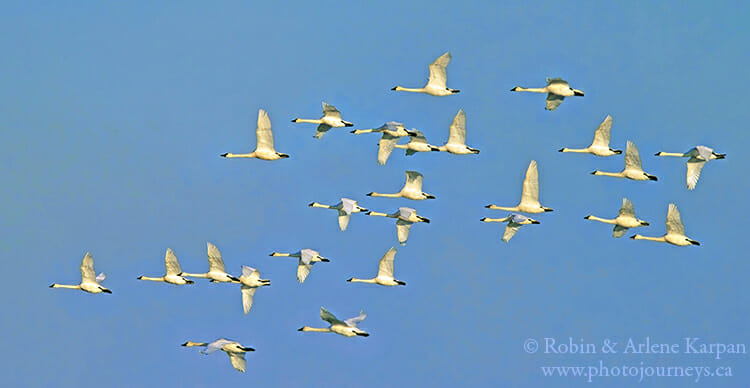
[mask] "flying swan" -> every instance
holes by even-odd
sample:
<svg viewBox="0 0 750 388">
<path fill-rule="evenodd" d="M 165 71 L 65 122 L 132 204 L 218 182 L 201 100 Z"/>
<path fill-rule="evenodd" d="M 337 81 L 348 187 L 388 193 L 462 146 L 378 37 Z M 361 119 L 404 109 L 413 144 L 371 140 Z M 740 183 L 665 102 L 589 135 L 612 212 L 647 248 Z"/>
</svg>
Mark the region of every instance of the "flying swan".
<svg viewBox="0 0 750 388">
<path fill-rule="evenodd" d="M 329 262 L 330 260 L 321 256 L 317 251 L 310 249 L 302 249 L 301 251 L 294 253 L 285 253 L 273 252 L 268 256 L 279 257 L 294 257 L 298 258 L 297 277 L 299 283 L 303 283 L 309 274 L 314 263 L 319 262 Z"/>
<path fill-rule="evenodd" d="M 334 106 L 324 102 L 322 103 L 324 116 L 317 120 L 296 118 L 291 122 L 300 123 L 315 123 L 319 125 L 314 136 L 316 139 L 320 139 L 331 127 L 349 127 L 353 126 L 353 123 L 342 120 L 341 116 L 341 112 L 337 110 Z"/>
<path fill-rule="evenodd" d="M 168 248 L 165 255 L 165 262 L 166 272 L 165 276 L 159 277 L 138 276 L 137 280 L 144 280 L 164 282 L 176 285 L 193 284 L 193 281 L 182 276 L 182 271 L 177 258 L 171 248 Z"/>
<path fill-rule="evenodd" d="M 352 277 L 346 281 L 353 282 L 376 284 L 386 286 L 406 285 L 406 283 L 402 281 L 394 279 L 394 260 L 397 252 L 395 248 L 391 247 L 383 256 L 379 262 L 377 277 L 370 279 L 360 279 Z"/>
<path fill-rule="evenodd" d="M 507 243 L 523 225 L 534 224 L 540 224 L 540 222 L 536 220 L 529 218 L 519 214 L 512 214 L 507 217 L 496 219 L 485 217 L 479 220 L 485 222 L 507 222 L 507 225 L 505 229 L 504 234 L 501 240 Z"/>
<path fill-rule="evenodd" d="M 312 202 L 307 206 L 313 207 L 337 210 L 338 212 L 338 221 L 341 231 L 345 231 L 347 228 L 351 213 L 366 212 L 369 210 L 358 205 L 357 201 L 346 198 L 341 198 L 341 201 L 337 204 L 332 206 L 328 205 L 324 205 L 316 202 Z"/>
<path fill-rule="evenodd" d="M 621 238 L 627 232 L 629 228 L 633 228 L 643 226 L 649 226 L 648 222 L 636 218 L 634 207 L 631 201 L 626 198 L 623 198 L 622 207 L 620 208 L 618 216 L 614 219 L 606 219 L 597 217 L 593 215 L 589 215 L 583 218 L 610 224 L 615 225 L 613 231 L 613 238 Z"/>
<path fill-rule="evenodd" d="M 447 88 L 446 85 L 447 79 L 446 68 L 450 62 L 452 57 L 450 53 L 446 52 L 429 65 L 429 77 L 427 85 L 422 88 L 406 88 L 399 86 L 395 86 L 390 90 L 423 93 L 435 96 L 445 96 L 461 92 L 460 90 Z"/>
<path fill-rule="evenodd" d="M 285 158 L 289 158 L 289 155 L 275 151 L 274 147 L 274 143 L 270 120 L 265 110 L 260 109 L 258 115 L 256 133 L 256 149 L 252 153 L 240 154 L 226 153 L 219 155 L 226 158 L 256 158 L 269 161 Z"/>
<path fill-rule="evenodd" d="M 82 281 L 77 285 L 65 285 L 54 283 L 48 287 L 53 288 L 60 288 L 77 289 L 91 293 L 112 293 L 112 291 L 100 285 L 99 282 L 102 282 L 106 278 L 103 272 L 96 276 L 95 274 L 92 254 L 87 252 L 82 261 L 80 268 Z"/>
<path fill-rule="evenodd" d="M 398 240 L 401 245 L 405 245 L 408 238 L 410 228 L 413 223 L 421 222 L 430 223 L 428 218 L 417 215 L 416 210 L 411 208 L 404 207 L 400 207 L 398 211 L 392 214 L 381 213 L 372 211 L 365 213 L 366 215 L 375 216 L 379 216 L 397 219 L 396 222 Z"/>
<path fill-rule="evenodd" d="M 520 203 L 514 207 L 503 207 L 492 204 L 485 206 L 487 208 L 492 209 L 530 213 L 540 213 L 553 211 L 553 209 L 541 205 L 538 199 L 539 194 L 538 170 L 536 161 L 532 160 L 528 166 L 525 178 L 523 182 L 522 191 L 522 195 Z"/>
<path fill-rule="evenodd" d="M 388 194 L 373 192 L 366 194 L 367 196 L 378 197 L 399 198 L 403 198 L 415 200 L 435 199 L 435 196 L 426 193 L 422 191 L 423 175 L 416 171 L 406 171 L 406 180 L 404 186 L 398 193 Z"/>
<path fill-rule="evenodd" d="M 366 318 L 366 315 L 362 310 L 358 316 L 342 321 L 338 319 L 331 313 L 322 306 L 320 309 L 320 317 L 331 325 L 327 328 L 314 328 L 306 326 L 301 327 L 298 331 L 309 332 L 319 332 L 334 333 L 348 337 L 361 336 L 366 337 L 370 335 L 367 332 L 358 328 L 357 324 Z"/>
<path fill-rule="evenodd" d="M 711 160 L 718 159 L 724 159 L 727 155 L 714 152 L 711 148 L 705 146 L 699 145 L 684 153 L 677 153 L 659 152 L 654 155 L 657 156 L 688 157 L 687 166 L 687 176 L 686 180 L 688 189 L 693 190 L 697 184 L 702 169 L 705 163 Z"/>
<path fill-rule="evenodd" d="M 604 172 L 596 170 L 590 174 L 594 175 L 608 176 L 612 177 L 627 178 L 633 180 L 650 180 L 657 181 L 658 178 L 643 171 L 641 160 L 638 149 L 631 141 L 627 141 L 627 144 L 625 154 L 625 166 L 624 170 L 618 173 Z"/>
<path fill-rule="evenodd" d="M 466 114 L 461 108 L 453 119 L 449 129 L 449 139 L 447 143 L 442 146 L 438 147 L 439 151 L 447 152 L 460 155 L 467 154 L 477 154 L 481 151 L 477 149 L 469 147 L 465 144 L 466 136 Z"/>
<path fill-rule="evenodd" d="M 613 121 L 612 117 L 608 115 L 596 130 L 592 144 L 588 147 L 583 149 L 577 149 L 563 148 L 558 151 L 561 152 L 586 153 L 604 157 L 623 153 L 622 150 L 613 149 L 609 147 L 611 127 Z"/>
<path fill-rule="evenodd" d="M 185 342 L 180 346 L 191 347 L 205 347 L 205 350 L 200 351 L 202 354 L 207 355 L 219 350 L 224 351 L 229 356 L 232 366 L 237 370 L 244 373 L 246 370 L 246 364 L 245 353 L 256 350 L 250 347 L 245 347 L 237 342 L 224 339 L 219 339 L 211 343 L 201 343 L 189 341 Z"/>
<path fill-rule="evenodd" d="M 576 96 L 584 96 L 584 93 L 580 90 L 574 89 L 569 86 L 568 82 L 559 78 L 546 78 L 547 85 L 542 88 L 525 88 L 517 86 L 510 90 L 516 92 L 521 91 L 526 92 L 547 93 L 546 104 L 545 109 L 551 111 L 555 110 L 562 102 L 565 97 Z"/>
<path fill-rule="evenodd" d="M 220 252 L 214 244 L 207 242 L 207 253 L 209 265 L 209 271 L 206 273 L 197 274 L 185 273 L 183 271 L 182 275 L 187 277 L 206 278 L 210 279 L 211 282 L 238 282 L 239 279 L 225 272 L 225 266 Z"/>
<path fill-rule="evenodd" d="M 247 266 L 242 266 L 242 274 L 239 279 L 239 281 L 233 283 L 240 283 L 241 285 L 242 301 L 244 314 L 249 313 L 253 303 L 254 295 L 258 288 L 264 286 L 270 286 L 270 280 L 264 279 L 260 279 L 260 274 L 257 269 Z"/>
<path fill-rule="evenodd" d="M 666 223 L 666 234 L 661 237 L 652 237 L 642 236 L 638 234 L 631 236 L 631 239 L 640 240 L 647 240 L 661 242 L 666 242 L 677 246 L 700 245 L 699 241 L 692 240 L 685 235 L 685 229 L 681 219 L 680 214 L 675 204 L 671 203 L 669 205 Z"/>
</svg>

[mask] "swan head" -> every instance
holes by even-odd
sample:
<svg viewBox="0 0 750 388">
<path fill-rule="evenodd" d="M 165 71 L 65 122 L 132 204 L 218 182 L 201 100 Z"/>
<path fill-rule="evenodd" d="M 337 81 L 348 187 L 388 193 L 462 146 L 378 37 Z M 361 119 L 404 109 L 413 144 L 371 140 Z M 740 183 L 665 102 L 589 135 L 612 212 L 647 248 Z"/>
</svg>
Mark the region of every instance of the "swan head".
<svg viewBox="0 0 750 388">
<path fill-rule="evenodd" d="M 433 195 L 429 194 L 425 194 L 425 199 L 434 199 L 437 198 Z"/>
<path fill-rule="evenodd" d="M 488 217 L 484 217 L 479 220 L 482 222 L 486 222 L 487 218 Z"/>
<path fill-rule="evenodd" d="M 304 326 L 296 330 L 299 331 L 305 331 L 303 330 L 307 327 Z"/>
<path fill-rule="evenodd" d="M 517 86 L 513 88 L 509 91 L 518 91 L 521 87 L 519 86 Z"/>
<path fill-rule="evenodd" d="M 644 173 L 648 179 L 654 181 L 658 181 L 658 178 L 655 176 L 648 174 Z"/>
<path fill-rule="evenodd" d="M 651 224 L 648 222 L 639 220 L 640 225 L 643 226 L 648 226 Z"/>
<path fill-rule="evenodd" d="M 588 215 L 583 218 L 585 219 L 590 219 L 591 215 Z"/>
<path fill-rule="evenodd" d="M 229 153 L 224 153 L 219 156 L 224 157 L 226 158 Z"/>
<path fill-rule="evenodd" d="M 255 351 L 255 349 L 250 347 L 239 346 L 240 349 L 246 352 Z"/>
<path fill-rule="evenodd" d="M 565 152 L 566 148 L 562 148 L 557 151 L 559 152 Z"/>
<path fill-rule="evenodd" d="M 638 238 L 636 237 L 640 237 L 641 236 L 637 234 L 632 236 L 629 238 L 634 240 Z"/>
<path fill-rule="evenodd" d="M 142 280 L 143 276 L 142 275 L 138 277 L 137 276 L 137 280 Z"/>
<path fill-rule="evenodd" d="M 366 196 L 373 196 L 374 192 L 369 192 L 371 193 L 367 193 Z"/>
<path fill-rule="evenodd" d="M 571 91 L 573 91 L 573 95 L 576 96 L 584 96 L 584 95 L 583 91 L 571 88 Z"/>
<path fill-rule="evenodd" d="M 399 285 L 405 286 L 406 284 L 406 282 L 398 280 L 395 280 L 395 282 Z"/>
<path fill-rule="evenodd" d="M 277 151 L 277 156 L 280 158 L 289 158 L 290 156 L 290 155 L 283 153 L 278 153 Z"/>
<path fill-rule="evenodd" d="M 714 153 L 711 155 L 713 155 L 715 159 L 725 159 L 726 155 L 727 154 L 722 154 Z"/>
<path fill-rule="evenodd" d="M 454 94 L 459 93 L 460 93 L 460 90 L 456 89 L 452 89 L 446 88 L 446 90 L 447 90 Z"/>
<path fill-rule="evenodd" d="M 298 122 L 299 118 L 294 118 L 296 119 L 294 119 L 290 121 L 295 123 Z"/>
<path fill-rule="evenodd" d="M 101 287 L 101 292 L 105 293 L 112 294 L 112 291 L 106 288 Z"/>
<path fill-rule="evenodd" d="M 555 211 L 552 208 L 542 207 L 542 210 L 545 212 L 550 212 Z"/>
<path fill-rule="evenodd" d="M 347 282 L 352 282 L 353 278 L 354 277 L 347 279 Z"/>
<path fill-rule="evenodd" d="M 344 121 L 342 119 L 342 123 L 343 123 L 345 127 L 352 127 L 354 124 L 350 122 Z"/>
<path fill-rule="evenodd" d="M 594 175 L 596 175 L 600 172 L 597 170 L 594 171 L 589 174 Z"/>
<path fill-rule="evenodd" d="M 701 244 L 697 241 L 690 239 L 686 238 L 686 239 L 690 244 L 700 246 Z"/>
<path fill-rule="evenodd" d="M 540 224 L 540 222 L 536 220 L 532 219 L 529 219 L 529 222 L 532 224 Z"/>
<path fill-rule="evenodd" d="M 421 222 L 430 223 L 430 220 L 428 218 L 420 216 L 417 216 L 417 217 Z"/>
<path fill-rule="evenodd" d="M 623 151 L 621 150 L 610 149 L 610 151 L 611 151 L 615 154 L 622 154 Z"/>
</svg>

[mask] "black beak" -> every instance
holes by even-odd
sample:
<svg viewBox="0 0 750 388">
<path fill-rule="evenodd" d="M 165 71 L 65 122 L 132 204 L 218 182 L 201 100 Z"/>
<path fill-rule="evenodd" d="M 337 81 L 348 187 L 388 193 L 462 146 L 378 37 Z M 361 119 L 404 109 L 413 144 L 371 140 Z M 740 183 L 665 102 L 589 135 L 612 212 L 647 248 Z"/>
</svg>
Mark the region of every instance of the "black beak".
<svg viewBox="0 0 750 388">
<path fill-rule="evenodd" d="M 226 157 L 228 154 L 229 153 L 225 153 L 220 155 L 222 157 Z"/>
<path fill-rule="evenodd" d="M 485 221 L 487 217 L 484 217 L 479 220 L 483 222 Z"/>
<path fill-rule="evenodd" d="M 426 199 L 435 199 L 436 197 L 432 195 L 428 194 L 426 195 Z"/>
<path fill-rule="evenodd" d="M 631 239 L 635 239 L 635 236 L 637 235 L 634 235 L 629 238 Z"/>
<path fill-rule="evenodd" d="M 518 86 L 517 86 L 513 88 L 509 91 L 517 91 L 517 89 L 521 88 Z"/>
<path fill-rule="evenodd" d="M 584 93 L 580 91 L 574 91 L 574 95 L 577 96 L 584 96 Z"/>
<path fill-rule="evenodd" d="M 314 203 L 315 202 L 311 202 L 311 203 L 307 205 L 310 207 L 312 207 Z"/>
<path fill-rule="evenodd" d="M 532 219 L 531 224 L 540 224 L 540 222 L 535 220 L 533 220 Z"/>
<path fill-rule="evenodd" d="M 690 240 L 689 241 L 690 243 L 694 245 L 700 246 L 701 245 L 698 241 Z"/>
<path fill-rule="evenodd" d="M 234 281 L 240 281 L 240 279 L 230 275 L 229 278 Z"/>
<path fill-rule="evenodd" d="M 137 276 L 137 280 L 141 280 L 143 276 L 139 276 L 138 278 Z"/>
<path fill-rule="evenodd" d="M 715 159 L 725 159 L 726 155 L 727 154 L 715 154 L 713 155 L 717 158 Z"/>
<path fill-rule="evenodd" d="M 357 337 L 358 336 L 368 337 L 370 335 L 367 333 L 356 333 Z"/>
<path fill-rule="evenodd" d="M 390 89 L 393 91 L 395 91 L 397 88 L 398 87 L 394 87 Z"/>
<path fill-rule="evenodd" d="M 330 262 L 330 260 L 326 258 L 321 258 L 321 262 Z"/>
<path fill-rule="evenodd" d="M 430 223 L 430 220 L 428 218 L 422 217 L 420 215 L 419 219 L 423 222 L 428 223 Z"/>
<path fill-rule="evenodd" d="M 112 294 L 112 291 L 108 289 L 103 289 L 102 292 L 110 294 Z"/>
<path fill-rule="evenodd" d="M 291 120 L 291 122 L 297 122 L 298 118 L 294 118 L 296 119 Z"/>
<path fill-rule="evenodd" d="M 181 344 L 181 346 L 187 346 L 188 342 L 183 342 L 185 343 Z"/>
<path fill-rule="evenodd" d="M 643 226 L 649 226 L 650 224 L 648 222 L 642 221 L 640 224 Z"/>
<path fill-rule="evenodd" d="M 305 327 L 300 327 L 302 328 L 297 329 L 297 331 L 303 331 L 303 328 Z"/>
<path fill-rule="evenodd" d="M 563 152 L 565 148 L 562 148 L 557 151 L 559 152 Z"/>
<path fill-rule="evenodd" d="M 588 219 L 592 216 L 590 215 L 588 215 L 584 217 L 584 219 Z"/>
<path fill-rule="evenodd" d="M 647 176 L 649 180 L 658 181 L 658 178 L 655 176 L 651 175 L 647 175 Z"/>
<path fill-rule="evenodd" d="M 373 192 L 369 192 L 371 193 L 367 193 L 366 196 L 372 196 L 373 194 Z"/>
<path fill-rule="evenodd" d="M 623 151 L 621 150 L 612 150 L 612 152 L 614 152 L 616 154 L 622 154 Z"/>
<path fill-rule="evenodd" d="M 594 171 L 589 174 L 594 175 L 595 175 L 597 171 Z"/>
<path fill-rule="evenodd" d="M 417 133 L 412 131 L 406 131 L 409 136 L 417 136 Z"/>
<path fill-rule="evenodd" d="M 255 351 L 255 349 L 250 347 L 241 347 L 241 349 L 247 352 L 251 351 Z"/>
<path fill-rule="evenodd" d="M 354 124 L 352 123 L 345 123 L 345 127 L 353 127 Z"/>
<path fill-rule="evenodd" d="M 353 278 L 349 278 L 348 280 L 347 278 L 347 282 L 351 282 Z"/>
<path fill-rule="evenodd" d="M 281 158 L 288 158 L 291 156 L 287 154 L 280 153 L 277 155 Z"/>
</svg>

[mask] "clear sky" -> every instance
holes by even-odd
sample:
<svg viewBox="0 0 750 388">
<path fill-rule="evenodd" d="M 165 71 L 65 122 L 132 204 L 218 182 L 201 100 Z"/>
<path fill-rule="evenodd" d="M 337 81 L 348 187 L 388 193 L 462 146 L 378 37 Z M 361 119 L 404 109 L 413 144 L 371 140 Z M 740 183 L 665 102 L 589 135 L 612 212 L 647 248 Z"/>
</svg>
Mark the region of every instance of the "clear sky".
<svg viewBox="0 0 750 388">
<path fill-rule="evenodd" d="M 589 342 L 640 340 L 682 344 L 687 336 L 710 342 L 750 344 L 746 247 L 748 203 L 747 152 L 748 8 L 744 2 L 481 2 L 277 2 L 17 2 L 0 5 L 0 255 L 4 382 L 10 386 L 204 386 L 221 383 L 266 386 L 583 386 L 584 377 L 544 377 L 540 366 L 635 365 L 732 367 L 733 377 L 702 377 L 699 386 L 750 386 L 750 355 L 634 355 L 526 354 L 526 339 Z M 378 135 L 351 135 L 348 129 L 333 129 L 320 141 L 313 139 L 315 124 L 290 124 L 294 117 L 318 118 L 323 100 L 336 106 L 356 128 L 371 128 L 393 119 L 423 131 L 431 143 L 444 144 L 452 118 L 461 107 L 467 112 L 467 144 L 481 150 L 480 155 L 420 154 L 408 157 L 396 149 L 385 167 L 376 163 Z M 186 272 L 206 271 L 206 241 L 217 244 L 231 273 L 239 274 L 241 264 L 255 267 L 273 284 L 258 291 L 251 314 L 242 315 L 239 286 L 204 282 L 182 287 L 135 280 L 138 275 L 161 276 L 165 249 L 173 248 Z M 662 235 L 668 203 L 677 203 L 689 236 L 703 245 L 687 247 L 611 238 L 611 226 L 583 220 L 587 214 L 614 218 L 624 197 L 632 199 L 638 216 L 652 223 L 637 233 Z M 507 212 L 484 209 L 484 204 L 517 204 L 524 172 L 532 158 L 539 164 L 542 203 L 556 211 L 532 216 L 542 223 L 525 227 L 507 244 L 500 241 L 503 225 L 479 223 L 480 217 L 503 217 Z M 613 115 L 612 147 L 624 149 L 627 139 L 639 146 L 645 171 L 660 177 L 658 182 L 637 182 L 588 175 L 592 170 L 620 171 L 624 158 L 558 153 L 559 147 L 586 147 L 606 114 Z M 354 215 L 346 232 L 339 231 L 334 212 L 306 207 L 310 201 L 335 204 L 343 196 L 371 209 L 393 213 L 399 206 L 412 206 L 433 223 L 414 225 L 406 247 L 398 246 L 393 220 Z M 292 158 L 274 162 L 219 158 L 221 152 L 251 152 L 258 108 L 270 113 L 277 150 Z M 427 77 L 427 65 L 447 50 L 452 53 L 447 85 L 463 92 L 443 98 L 389 91 L 395 85 L 422 87 Z M 178 345 L 187 340 L 211 341 L 224 336 L 258 350 L 248 355 L 247 374 L 236 373 L 223 353 L 207 356 Z M 302 325 L 321 326 L 320 305 L 344 319 L 366 310 L 367 339 L 295 331 Z M 685 189 L 685 159 L 655 158 L 655 151 L 683 152 L 701 143 L 729 156 L 707 164 L 695 191 Z M 544 111 L 544 95 L 508 92 L 513 86 L 543 86 L 545 77 L 563 77 L 586 96 L 569 98 L 554 112 Z M 94 254 L 96 272 L 105 271 L 112 295 L 48 289 L 48 284 L 80 282 L 79 263 L 87 250 Z M 407 169 L 424 173 L 424 189 L 438 199 L 420 202 L 364 196 L 371 191 L 397 191 Z M 346 278 L 373 276 L 382 253 L 396 245 L 395 275 L 409 285 L 397 288 L 347 283 Z M 267 257 L 271 251 L 293 251 L 312 247 L 332 261 L 316 265 L 304 285 L 296 283 L 294 259 Z M 690 386 L 694 378 L 645 378 L 639 386 Z M 596 378 L 590 386 L 633 386 L 637 377 Z"/>
</svg>

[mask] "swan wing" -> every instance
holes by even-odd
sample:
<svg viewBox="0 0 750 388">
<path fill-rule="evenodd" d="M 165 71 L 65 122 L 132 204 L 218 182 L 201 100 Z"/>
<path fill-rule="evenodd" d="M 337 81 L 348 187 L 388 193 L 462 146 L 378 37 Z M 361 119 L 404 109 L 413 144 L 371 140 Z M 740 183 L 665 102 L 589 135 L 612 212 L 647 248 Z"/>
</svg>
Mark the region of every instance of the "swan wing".
<svg viewBox="0 0 750 388">
<path fill-rule="evenodd" d="M 623 197 L 622 206 L 619 211 L 619 216 L 624 216 L 631 217 L 635 218 L 635 213 L 633 203 L 628 199 Z"/>
<path fill-rule="evenodd" d="M 613 120 L 609 114 L 596 130 L 593 138 L 592 146 L 609 147 L 610 139 L 611 128 Z"/>
<path fill-rule="evenodd" d="M 325 135 L 327 131 L 331 129 L 331 126 L 327 124 L 319 124 L 316 130 L 316 132 L 314 136 L 317 140 L 321 138 Z"/>
<path fill-rule="evenodd" d="M 521 203 L 540 206 L 538 199 L 539 195 L 538 170 L 536 161 L 532 160 L 528 166 L 522 189 Z"/>
<path fill-rule="evenodd" d="M 231 363 L 233 367 L 237 370 L 241 372 L 246 372 L 246 364 L 245 353 L 239 352 L 227 352 Z"/>
<path fill-rule="evenodd" d="M 244 314 L 247 314 L 250 310 L 252 306 L 253 302 L 253 298 L 255 293 L 257 289 L 256 287 L 248 287 L 242 284 L 241 288 L 243 308 Z"/>
<path fill-rule="evenodd" d="M 256 134 L 257 140 L 257 144 L 256 149 L 261 149 L 265 150 L 274 151 L 274 144 L 272 132 L 271 127 L 271 122 L 268 115 L 266 111 L 260 108 L 258 115 Z"/>
<path fill-rule="evenodd" d="M 177 258 L 172 249 L 168 248 L 165 255 L 165 259 L 166 275 L 178 275 L 182 272 Z"/>
<path fill-rule="evenodd" d="M 216 246 L 208 241 L 207 246 L 207 251 L 209 266 L 209 271 L 225 272 L 225 266 L 220 252 Z"/>
<path fill-rule="evenodd" d="M 400 244 L 404 245 L 408 238 L 410 229 L 412 222 L 402 220 L 398 219 L 396 222 L 398 240 Z"/>
<path fill-rule="evenodd" d="M 338 220 L 339 226 L 341 231 L 345 231 L 347 229 L 350 217 L 350 214 L 343 210 L 338 210 Z"/>
<path fill-rule="evenodd" d="M 242 266 L 242 273 L 241 277 L 249 279 L 256 279 L 254 280 L 260 279 L 260 275 L 258 270 L 254 268 L 247 266 Z"/>
<path fill-rule="evenodd" d="M 423 178 L 422 174 L 416 171 L 406 171 L 406 181 L 404 187 L 404 189 L 408 190 L 412 190 L 420 192 L 422 191 Z"/>
<path fill-rule="evenodd" d="M 354 317 L 344 320 L 344 322 L 347 326 L 352 327 L 357 327 L 357 324 L 365 319 L 367 315 L 364 311 L 361 310 L 358 316 Z"/>
<path fill-rule="evenodd" d="M 105 280 L 106 279 L 106 275 L 103 272 L 98 275 L 97 274 L 96 279 L 95 277 L 97 283 L 99 283 Z"/>
<path fill-rule="evenodd" d="M 313 264 L 311 263 L 305 263 L 300 259 L 297 269 L 297 278 L 299 283 L 303 283 L 309 274 L 312 268 Z"/>
<path fill-rule="evenodd" d="M 94 270 L 93 257 L 91 253 L 88 251 L 82 261 L 80 268 L 82 280 L 82 283 L 96 283 L 96 275 Z"/>
<path fill-rule="evenodd" d="M 619 238 L 625 235 L 628 230 L 628 228 L 619 225 L 615 225 L 613 231 L 613 237 L 615 238 Z"/>
<path fill-rule="evenodd" d="M 391 247 L 384 255 L 379 262 L 378 273 L 377 277 L 384 277 L 393 278 L 394 274 L 394 261 L 396 253 L 397 252 L 395 248 Z"/>
<path fill-rule="evenodd" d="M 546 78 L 547 85 L 556 84 L 562 84 L 569 85 L 567 84 L 569 83 L 561 78 L 548 78 L 550 77 Z"/>
<path fill-rule="evenodd" d="M 454 118 L 450 126 L 449 133 L 449 138 L 448 143 L 455 144 L 465 144 L 466 132 L 466 116 L 464 111 L 460 109 Z"/>
<path fill-rule="evenodd" d="M 413 129 L 412 132 L 416 133 L 416 136 L 410 136 L 410 142 L 427 144 L 426 138 L 422 132 L 418 130 Z"/>
<path fill-rule="evenodd" d="M 331 325 L 336 324 L 344 324 L 344 322 L 335 317 L 335 316 L 322 306 L 320 310 L 320 315 L 321 319 L 331 324 Z"/>
<path fill-rule="evenodd" d="M 642 164 L 638 149 L 633 142 L 627 141 L 625 156 L 625 170 L 629 169 L 633 170 L 642 171 Z"/>
<path fill-rule="evenodd" d="M 385 165 L 387 160 L 391 154 L 397 142 L 398 138 L 384 132 L 379 142 L 378 161 L 379 165 Z"/>
<path fill-rule="evenodd" d="M 509 222 L 505 229 L 503 236 L 501 240 L 504 242 L 508 242 L 516 233 L 521 227 L 521 225 L 513 222 Z"/>
<path fill-rule="evenodd" d="M 341 119 L 341 115 L 340 111 L 337 110 L 335 106 L 322 102 L 324 116 L 332 117 L 334 118 Z"/>
<path fill-rule="evenodd" d="M 687 163 L 687 186 L 689 190 L 693 190 L 697 184 L 701 173 L 702 169 L 706 162 L 705 160 L 699 160 L 695 158 L 691 158 Z"/>
<path fill-rule="evenodd" d="M 446 52 L 429 65 L 429 76 L 428 85 L 433 87 L 442 89 L 446 88 L 447 77 L 446 68 L 450 62 L 452 57 L 450 53 Z"/>
<path fill-rule="evenodd" d="M 666 222 L 666 226 L 667 234 L 675 234 L 685 236 L 685 229 L 681 219 L 679 211 L 676 205 L 672 203 L 669 204 L 667 219 Z"/>
<path fill-rule="evenodd" d="M 224 339 L 219 339 L 215 341 L 210 343 L 209 343 L 203 351 L 200 351 L 204 354 L 210 354 L 222 349 L 225 345 L 231 344 L 234 342 Z"/>
<path fill-rule="evenodd" d="M 546 98 L 546 102 L 545 109 L 551 111 L 555 110 L 556 108 L 560 106 L 564 99 L 564 96 L 562 96 L 552 93 L 548 93 Z"/>
</svg>

